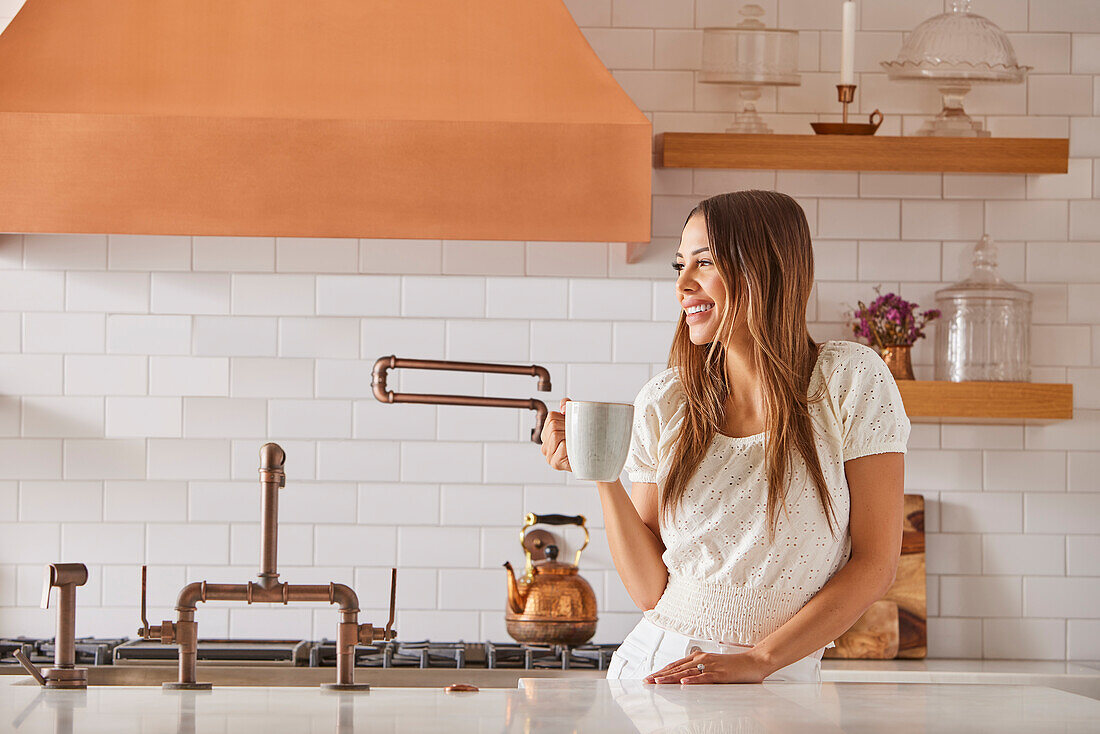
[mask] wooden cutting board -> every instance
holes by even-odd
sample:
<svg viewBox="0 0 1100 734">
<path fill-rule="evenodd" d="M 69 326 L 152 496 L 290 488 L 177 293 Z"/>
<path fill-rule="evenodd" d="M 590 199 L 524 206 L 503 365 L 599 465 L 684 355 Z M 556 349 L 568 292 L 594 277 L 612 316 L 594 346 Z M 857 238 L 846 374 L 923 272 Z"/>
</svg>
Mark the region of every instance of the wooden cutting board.
<svg viewBox="0 0 1100 734">
<path fill-rule="evenodd" d="M 906 494 L 904 498 L 904 514 L 902 548 L 895 582 L 883 597 L 872 605 L 848 631 L 835 641 L 836 647 L 825 649 L 823 658 L 870 659 L 925 658 L 927 649 L 926 622 L 927 617 L 924 522 L 924 501 L 922 495 Z"/>
</svg>

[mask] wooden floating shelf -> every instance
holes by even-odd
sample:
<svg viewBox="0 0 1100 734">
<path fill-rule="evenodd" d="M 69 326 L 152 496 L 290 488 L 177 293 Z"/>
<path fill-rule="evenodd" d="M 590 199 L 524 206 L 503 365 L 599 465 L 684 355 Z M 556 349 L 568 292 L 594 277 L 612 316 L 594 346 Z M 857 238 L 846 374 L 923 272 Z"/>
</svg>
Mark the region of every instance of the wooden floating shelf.
<svg viewBox="0 0 1100 734">
<path fill-rule="evenodd" d="M 747 134 L 666 132 L 657 135 L 655 141 L 655 167 L 675 168 L 789 169 L 798 170 L 852 170 L 912 172 L 1055 173 L 1066 173 L 1068 169 L 1068 138 L 961 138 L 896 136 Z"/>
<path fill-rule="evenodd" d="M 994 423 L 1039 423 L 1073 419 L 1073 388 L 1071 384 L 1015 382 L 964 382 L 896 380 L 907 414 L 913 422 Z"/>
</svg>

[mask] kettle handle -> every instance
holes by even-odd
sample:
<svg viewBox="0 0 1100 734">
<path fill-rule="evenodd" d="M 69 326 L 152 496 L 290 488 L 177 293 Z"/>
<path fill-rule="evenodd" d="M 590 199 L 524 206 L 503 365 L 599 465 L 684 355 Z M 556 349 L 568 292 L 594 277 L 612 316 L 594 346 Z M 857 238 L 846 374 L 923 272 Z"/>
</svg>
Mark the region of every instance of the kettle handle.
<svg viewBox="0 0 1100 734">
<path fill-rule="evenodd" d="M 558 514 L 538 515 L 530 512 L 525 520 L 528 527 L 535 524 L 562 525 L 573 524 L 583 526 L 585 525 L 585 517 L 580 515 L 574 516 L 567 516 Z"/>
<path fill-rule="evenodd" d="M 561 525 L 575 524 L 580 526 L 585 534 L 584 544 L 576 551 L 574 565 L 579 565 L 580 553 L 588 546 L 590 539 L 589 532 L 586 526 L 586 519 L 583 515 L 569 516 L 557 514 L 538 515 L 534 513 L 528 513 L 525 517 L 525 523 L 520 532 L 520 541 L 525 553 L 527 571 L 531 572 L 532 564 L 530 551 L 524 544 L 525 533 L 528 528 L 536 524 Z"/>
</svg>

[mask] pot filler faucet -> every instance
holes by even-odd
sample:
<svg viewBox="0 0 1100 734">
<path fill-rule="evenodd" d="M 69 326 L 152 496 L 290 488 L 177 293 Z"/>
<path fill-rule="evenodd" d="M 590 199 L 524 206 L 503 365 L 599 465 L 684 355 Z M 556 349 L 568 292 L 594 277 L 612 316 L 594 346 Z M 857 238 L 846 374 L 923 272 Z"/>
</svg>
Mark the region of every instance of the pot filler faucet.
<svg viewBox="0 0 1100 734">
<path fill-rule="evenodd" d="M 523 399 L 433 394 L 395 393 L 386 389 L 387 371 L 394 368 L 420 369 L 530 375 L 538 378 L 537 389 L 541 391 L 551 391 L 550 375 L 546 368 L 538 365 L 519 366 L 489 363 L 461 362 L 457 361 L 408 359 L 390 355 L 377 358 L 372 373 L 372 386 L 374 395 L 378 401 L 385 403 L 410 403 L 496 407 L 524 408 L 536 411 L 536 424 L 531 433 L 531 441 L 541 445 L 541 431 L 547 415 L 547 407 L 542 401 L 535 399 Z"/>
<path fill-rule="evenodd" d="M 384 629 L 377 629 L 369 624 L 358 624 L 359 605 L 356 593 L 345 584 L 331 583 L 324 585 L 296 585 L 279 581 L 277 572 L 278 490 L 285 486 L 285 451 L 275 443 L 267 443 L 260 450 L 260 482 L 262 487 L 260 581 L 243 584 L 210 584 L 205 581 L 188 584 L 179 593 L 176 608 L 178 616 L 177 622 L 166 621 L 151 627 L 146 619 L 146 566 L 142 567 L 141 608 L 142 628 L 137 631 L 141 638 L 179 646 L 179 681 L 163 683 L 164 688 L 179 690 L 209 690 L 212 684 L 196 682 L 197 650 L 197 623 L 194 618 L 198 601 L 238 601 L 252 603 L 326 602 L 340 605 L 340 616 L 337 635 L 337 683 L 321 685 L 325 689 L 345 691 L 367 691 L 370 685 L 354 683 L 354 649 L 356 645 L 396 639 L 396 631 L 392 629 L 395 612 L 396 569 L 392 569 L 389 618 Z"/>
</svg>

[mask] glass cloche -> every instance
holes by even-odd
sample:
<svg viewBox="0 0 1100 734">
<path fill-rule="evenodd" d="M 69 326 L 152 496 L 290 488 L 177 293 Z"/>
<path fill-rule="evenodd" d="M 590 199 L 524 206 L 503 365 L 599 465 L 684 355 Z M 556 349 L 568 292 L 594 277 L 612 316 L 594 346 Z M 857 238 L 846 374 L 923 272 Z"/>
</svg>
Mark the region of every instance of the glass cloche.
<svg viewBox="0 0 1100 734">
<path fill-rule="evenodd" d="M 935 299 L 942 316 L 937 326 L 935 379 L 955 382 L 966 381 L 1028 381 L 1030 377 L 1030 327 L 1032 294 L 1003 280 L 997 270 L 996 249 L 989 235 L 984 235 L 974 248 L 972 272 L 966 279 L 936 292 Z"/>
<path fill-rule="evenodd" d="M 951 0 L 951 11 L 930 18 L 919 25 L 910 33 L 895 60 L 881 63 L 891 80 L 915 80 L 935 83 L 943 96 L 943 109 L 937 117 L 927 122 L 915 135 L 986 137 L 991 134 L 980 123 L 972 120 L 963 109 L 963 99 L 974 83 L 1020 83 L 1031 67 L 1018 65 L 1013 47 L 1004 32 L 995 24 L 984 17 L 970 12 L 970 0 Z"/>
<path fill-rule="evenodd" d="M 798 55 L 798 31 L 766 27 L 760 18 L 765 12 L 758 4 L 746 4 L 739 11 L 744 19 L 733 28 L 709 27 L 703 29 L 701 82 L 738 85 L 743 110 L 735 114 L 733 124 L 725 131 L 731 133 L 772 133 L 770 129 L 756 111 L 755 102 L 761 97 L 761 86 L 798 86 L 802 81 L 797 71 Z"/>
</svg>

